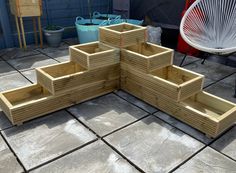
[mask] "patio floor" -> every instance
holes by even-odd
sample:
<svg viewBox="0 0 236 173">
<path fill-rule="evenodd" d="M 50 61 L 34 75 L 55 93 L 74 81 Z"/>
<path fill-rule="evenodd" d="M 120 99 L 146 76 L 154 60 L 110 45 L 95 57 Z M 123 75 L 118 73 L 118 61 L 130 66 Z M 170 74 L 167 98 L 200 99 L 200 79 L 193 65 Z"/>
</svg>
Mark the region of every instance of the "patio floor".
<svg viewBox="0 0 236 173">
<path fill-rule="evenodd" d="M 202 133 L 179 121 L 134 97 L 125 92 L 120 90 L 74 106 L 25 123 L 21 126 L 12 126 L 0 109 L 0 173 L 23 172 L 71 172 L 88 173 L 92 172 L 101 173 L 118 173 L 151 172 L 155 173 L 170 172 L 183 173 L 187 172 L 196 173 L 203 172 L 236 173 L 236 125 L 215 139 L 209 139 Z M 0 91 L 4 91 L 10 89 L 27 85 L 36 82 L 36 78 L 34 68 L 50 64 L 54 64 L 69 60 L 68 50 L 68 46 L 77 43 L 72 39 L 64 41 L 59 48 L 51 48 L 47 47 L 43 49 L 37 48 L 31 45 L 27 51 L 23 51 L 17 48 L 0 50 Z M 206 78 L 204 90 L 236 103 L 236 99 L 233 97 L 236 74 L 236 68 L 223 65 L 213 62 L 207 60 L 203 66 L 199 58 L 192 57 L 188 57 L 183 67 L 204 74 Z M 174 64 L 180 65 L 182 55 L 176 52 Z"/>
</svg>

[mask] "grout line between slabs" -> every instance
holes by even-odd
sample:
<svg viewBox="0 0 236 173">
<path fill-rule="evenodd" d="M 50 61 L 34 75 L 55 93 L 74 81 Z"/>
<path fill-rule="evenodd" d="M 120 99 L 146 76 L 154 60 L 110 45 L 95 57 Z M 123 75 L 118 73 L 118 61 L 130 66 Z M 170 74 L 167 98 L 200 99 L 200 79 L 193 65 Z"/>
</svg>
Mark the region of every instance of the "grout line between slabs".
<svg viewBox="0 0 236 173">
<path fill-rule="evenodd" d="M 62 154 L 61 155 L 54 158 L 50 160 L 40 164 L 34 167 L 29 169 L 30 170 L 26 170 L 29 172 L 44 166 L 57 160 L 59 160 L 59 159 L 64 157 L 76 151 L 78 151 L 78 150 L 83 148 L 99 140 L 98 139 L 97 137 L 96 139 L 94 139 L 84 144 L 69 151 Z"/>
<path fill-rule="evenodd" d="M 131 161 L 124 155 L 118 150 L 114 147 L 108 142 L 102 138 L 101 140 L 107 145 L 114 151 L 117 153 L 124 159 L 129 163 L 135 168 L 142 173 L 145 173 L 145 171 L 144 171 L 139 167 Z"/>
<path fill-rule="evenodd" d="M 0 136 L 1 136 L 5 143 L 8 147 L 11 152 L 15 157 L 20 166 L 23 168 L 24 172 L 28 172 L 27 171 L 25 167 L 20 159 L 15 152 L 11 146 L 8 142 L 7 140 L 2 133 L 3 132 L 0 132 Z"/>
<path fill-rule="evenodd" d="M 234 127 L 232 127 L 230 128 L 223 133 L 221 134 L 217 137 L 212 140 L 209 144 L 205 144 L 205 146 L 203 147 L 195 153 L 192 155 L 187 159 L 182 162 L 177 166 L 170 171 L 169 172 L 171 173 L 175 171 L 186 163 L 193 158 L 198 154 L 208 147 L 212 148 L 211 145 L 217 140 L 223 136 L 229 131 Z M 233 161 L 235 161 L 235 160 L 228 156 L 224 154 L 223 154 L 220 152 L 214 149 L 216 151 L 221 154 L 225 156 L 229 159 Z"/>
</svg>

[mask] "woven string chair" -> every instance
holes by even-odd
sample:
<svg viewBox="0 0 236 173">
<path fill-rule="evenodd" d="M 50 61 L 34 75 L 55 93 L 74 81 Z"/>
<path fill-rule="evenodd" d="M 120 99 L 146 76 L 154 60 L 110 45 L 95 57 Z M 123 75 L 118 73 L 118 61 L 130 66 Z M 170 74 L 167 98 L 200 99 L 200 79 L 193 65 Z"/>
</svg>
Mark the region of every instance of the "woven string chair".
<svg viewBox="0 0 236 173">
<path fill-rule="evenodd" d="M 220 55 L 229 55 L 236 52 L 236 0 L 196 0 L 189 8 L 186 12 L 181 21 L 180 32 L 182 37 L 188 44 L 197 49 L 208 53 Z M 185 56 L 182 61 L 180 65 L 181 67 L 186 56 Z M 235 98 L 236 96 L 236 83 L 235 85 Z M 205 58 L 203 62 L 204 64 Z"/>
<path fill-rule="evenodd" d="M 190 7 L 186 12 L 182 19 L 180 27 L 180 31 L 181 35 L 186 42 L 193 47 L 199 50 L 210 53 L 215 54 L 221 55 L 228 54 L 232 53 L 236 51 L 236 0 L 196 0 Z"/>
</svg>

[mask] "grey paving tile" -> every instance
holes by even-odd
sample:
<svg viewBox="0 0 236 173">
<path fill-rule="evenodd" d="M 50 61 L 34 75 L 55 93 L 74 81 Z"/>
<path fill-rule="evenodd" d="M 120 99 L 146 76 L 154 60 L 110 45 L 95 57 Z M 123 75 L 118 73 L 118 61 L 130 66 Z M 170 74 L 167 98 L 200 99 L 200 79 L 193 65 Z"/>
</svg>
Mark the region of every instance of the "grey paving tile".
<svg viewBox="0 0 236 173">
<path fill-rule="evenodd" d="M 9 121 L 7 117 L 1 109 L 0 107 L 0 130 L 2 130 L 13 126 L 10 121 Z"/>
<path fill-rule="evenodd" d="M 221 82 L 227 85 L 233 86 L 233 88 L 236 84 L 235 81 L 236 83 L 236 74 L 232 74 L 234 75 L 231 75 L 228 77 L 222 80 Z"/>
<path fill-rule="evenodd" d="M 236 163 L 212 149 L 208 147 L 198 154 L 193 158 L 178 169 L 174 172 L 177 173 L 236 173 Z"/>
<path fill-rule="evenodd" d="M 36 55 L 40 53 L 36 50 L 35 51 L 35 46 L 31 45 L 33 46 L 29 45 L 31 46 L 28 46 L 26 50 L 18 48 L 14 48 L 4 49 L 4 51 L 2 57 L 2 58 L 6 60 L 15 59 L 15 58 L 17 59 L 22 57 Z"/>
<path fill-rule="evenodd" d="M 3 173 L 19 173 L 23 172 L 23 169 L 17 161 L 16 157 L 13 154 L 8 147 L 5 142 L 0 135 L 0 172 Z"/>
<path fill-rule="evenodd" d="M 3 131 L 3 134 L 6 139 L 27 170 L 32 168 L 57 157 L 69 151 L 85 144 L 90 141 L 96 139 L 96 136 L 93 134 L 65 111 L 61 111 L 52 114 L 48 116 L 37 119 L 24 124 L 20 126 L 11 128 Z"/>
<path fill-rule="evenodd" d="M 230 85 L 224 83 L 224 81 L 219 81 L 221 82 L 218 82 L 204 89 L 206 91 L 210 93 L 225 99 L 232 102 L 236 103 L 236 98 L 234 98 L 235 88 L 234 86 Z"/>
<path fill-rule="evenodd" d="M 125 160 L 104 143 L 101 141 L 96 141 L 98 142 L 93 143 L 62 158 L 45 166 L 44 166 L 32 172 L 35 173 L 55 172 L 60 173 L 114 173 L 137 173 L 138 171 L 133 167 Z"/>
<path fill-rule="evenodd" d="M 150 113 L 153 113 L 159 110 L 154 107 L 133 96 L 126 92 L 121 90 L 114 92 L 122 98 L 135 105 L 141 108 Z"/>
<path fill-rule="evenodd" d="M 46 53 L 47 55 L 59 61 L 59 62 L 63 62 L 68 61 L 70 60 L 69 53 L 69 49 L 64 49 L 66 50 L 60 50 L 53 52 Z"/>
<path fill-rule="evenodd" d="M 8 61 L 9 63 L 17 69 L 21 71 L 24 71 L 36 68 L 36 67 L 40 67 L 52 64 L 58 63 L 57 61 L 53 60 L 53 59 L 41 54 L 37 55 L 35 55 L 22 58 L 18 59 L 13 59 Z"/>
<path fill-rule="evenodd" d="M 161 119 L 162 120 L 168 123 L 181 130 L 187 134 L 191 135 L 192 136 L 202 142 L 206 144 L 208 144 L 214 139 L 211 139 L 207 137 L 206 136 L 206 135 L 197 130 L 186 124 L 165 113 L 160 111 L 160 112 L 155 113 L 154 115 Z"/>
<path fill-rule="evenodd" d="M 233 128 L 224 135 L 211 145 L 213 148 L 227 155 L 236 160 L 236 126 L 233 127 Z"/>
<path fill-rule="evenodd" d="M 211 79 L 205 77 L 204 79 L 204 83 L 203 88 L 205 88 L 214 83 L 215 81 Z"/>
<path fill-rule="evenodd" d="M 4 61 L 0 61 L 0 76 L 8 75 L 9 74 L 15 73 L 18 72 Z"/>
<path fill-rule="evenodd" d="M 73 38 L 70 38 L 62 40 L 67 44 L 70 45 L 74 45 L 79 44 L 79 41 L 77 37 Z"/>
<path fill-rule="evenodd" d="M 184 66 L 184 68 L 194 71 L 203 75 L 209 79 L 213 79 L 211 80 L 216 81 L 222 79 L 227 76 L 236 72 L 236 68 L 231 67 L 227 66 L 217 63 L 209 61 L 206 61 L 205 64 L 201 64 L 201 61 L 198 61 L 191 64 Z"/>
<path fill-rule="evenodd" d="M 98 135 L 103 136 L 115 130 L 135 121 L 143 117 L 148 114 L 144 111 L 136 107 L 120 98 L 114 94 L 109 94 L 77 105 L 70 108 L 68 110 L 84 123 L 97 133 Z"/>
<path fill-rule="evenodd" d="M 28 80 L 24 78 L 21 74 L 17 72 L 18 73 L 15 73 L 8 75 L 0 77 L 0 91 L 3 91 L 16 88 L 26 86 L 31 84 Z"/>
<path fill-rule="evenodd" d="M 34 68 L 33 70 L 23 71 L 22 74 L 32 82 L 34 83 L 38 83 L 37 82 L 36 72 Z"/>
<path fill-rule="evenodd" d="M 174 61 L 173 64 L 179 66 L 182 60 L 185 55 L 179 52 L 175 51 L 174 57 Z M 190 63 L 197 61 L 200 61 L 200 59 L 192 56 L 187 56 L 183 64 L 183 66 Z"/>
<path fill-rule="evenodd" d="M 67 44 L 63 42 L 61 42 L 60 46 L 55 48 L 54 47 L 50 47 L 47 45 L 44 46 L 44 48 L 38 48 L 37 50 L 42 53 L 46 54 L 52 52 L 56 52 L 60 50 L 64 50 L 69 48 L 68 44 Z"/>
<path fill-rule="evenodd" d="M 177 166 L 196 152 L 204 146 L 203 144 L 187 135 L 165 123 L 157 118 L 153 116 L 148 117 L 138 122 L 106 137 L 105 140 L 107 141 L 118 150 L 126 157 L 136 165 L 137 165 L 145 172 L 150 172 L 148 173 L 157 172 L 167 172 L 171 170 Z"/>
</svg>

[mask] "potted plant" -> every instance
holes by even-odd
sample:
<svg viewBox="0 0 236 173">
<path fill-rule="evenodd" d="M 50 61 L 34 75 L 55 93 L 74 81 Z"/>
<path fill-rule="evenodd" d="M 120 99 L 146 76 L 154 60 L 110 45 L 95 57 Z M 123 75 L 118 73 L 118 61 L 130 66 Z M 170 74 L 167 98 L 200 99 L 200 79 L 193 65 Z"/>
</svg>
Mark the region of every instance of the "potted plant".
<svg viewBox="0 0 236 173">
<path fill-rule="evenodd" d="M 59 26 L 53 25 L 49 25 L 43 29 L 45 38 L 46 38 L 48 45 L 52 47 L 57 47 L 59 46 L 61 42 L 64 29 L 65 28 L 63 28 Z"/>
</svg>

